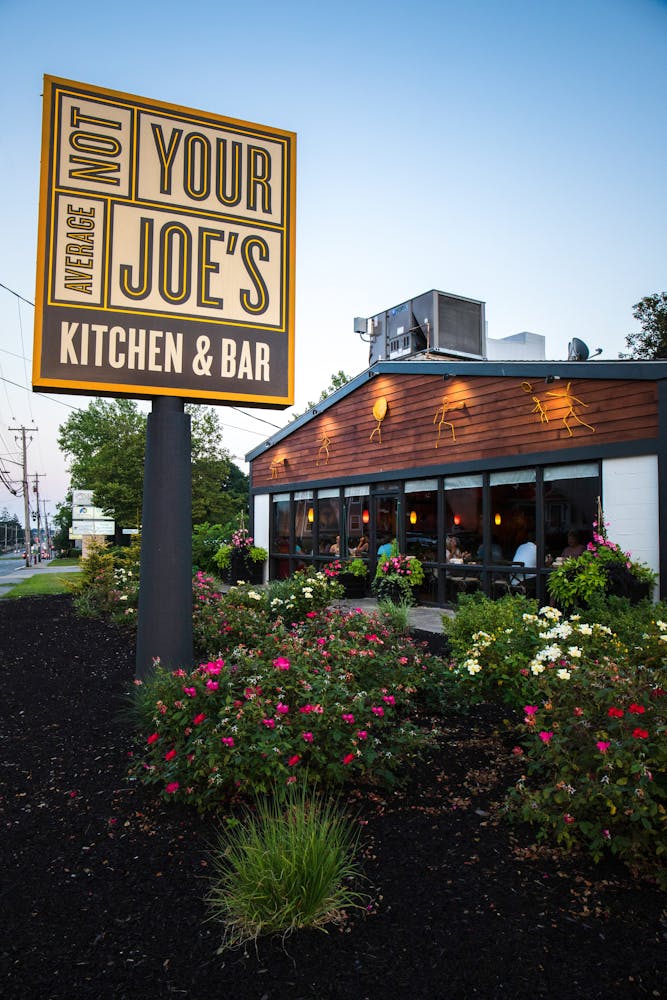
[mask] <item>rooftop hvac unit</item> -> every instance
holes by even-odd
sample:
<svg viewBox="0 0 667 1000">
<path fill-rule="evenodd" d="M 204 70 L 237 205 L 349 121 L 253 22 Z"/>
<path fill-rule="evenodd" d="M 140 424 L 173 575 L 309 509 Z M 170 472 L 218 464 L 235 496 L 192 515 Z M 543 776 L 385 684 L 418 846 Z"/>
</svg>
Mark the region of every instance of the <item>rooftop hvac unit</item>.
<svg viewBox="0 0 667 1000">
<path fill-rule="evenodd" d="M 484 358 L 486 348 L 485 325 L 485 303 L 433 290 L 376 315 L 369 320 L 368 336 L 370 341 L 369 365 L 379 360 L 393 360 L 407 358 L 415 354 L 427 351 L 463 358 Z"/>
</svg>

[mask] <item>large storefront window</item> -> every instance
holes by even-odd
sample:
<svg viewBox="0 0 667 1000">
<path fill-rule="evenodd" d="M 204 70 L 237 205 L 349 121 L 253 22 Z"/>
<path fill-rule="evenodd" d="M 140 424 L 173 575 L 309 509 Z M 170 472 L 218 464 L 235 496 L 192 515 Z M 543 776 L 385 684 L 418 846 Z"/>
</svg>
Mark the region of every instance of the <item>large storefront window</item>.
<svg viewBox="0 0 667 1000">
<path fill-rule="evenodd" d="M 318 542 L 320 555 L 330 555 L 332 558 L 341 554 L 340 523 L 340 502 L 338 490 L 319 490 L 318 495 Z"/>
<path fill-rule="evenodd" d="M 283 579 L 289 576 L 290 524 L 290 502 L 289 495 L 274 495 L 272 505 L 271 544 L 271 577 L 275 579 Z"/>
<path fill-rule="evenodd" d="M 404 484 L 405 500 L 404 523 L 406 544 L 405 548 L 406 554 L 417 557 L 421 562 L 435 562 L 438 558 L 438 493 L 437 480 L 408 481 Z"/>
<path fill-rule="evenodd" d="M 483 556 L 483 525 L 482 521 L 483 481 L 482 474 L 447 477 L 445 481 L 445 535 L 456 540 L 457 548 L 468 555 L 471 561 L 480 561 Z"/>
<path fill-rule="evenodd" d="M 345 495 L 347 550 L 351 557 L 356 557 L 368 559 L 370 551 L 370 500 L 369 495 L 370 491 L 367 485 L 346 488 Z"/>
<path fill-rule="evenodd" d="M 490 524 L 491 539 L 497 554 L 504 560 L 513 560 L 518 547 L 526 543 L 536 544 L 536 473 L 534 469 L 521 469 L 508 471 L 490 473 L 490 510 L 486 513 Z"/>
<path fill-rule="evenodd" d="M 295 537 L 295 551 L 300 554 L 311 555 L 313 550 L 314 504 L 312 492 L 301 492 L 295 494 L 294 503 Z"/>
<path fill-rule="evenodd" d="M 544 471 L 544 518 L 545 552 L 553 558 L 562 557 L 564 550 L 580 549 L 592 540 L 592 523 L 597 514 L 597 499 L 601 493 L 598 463 L 580 463 L 576 464 L 547 467 Z"/>
</svg>

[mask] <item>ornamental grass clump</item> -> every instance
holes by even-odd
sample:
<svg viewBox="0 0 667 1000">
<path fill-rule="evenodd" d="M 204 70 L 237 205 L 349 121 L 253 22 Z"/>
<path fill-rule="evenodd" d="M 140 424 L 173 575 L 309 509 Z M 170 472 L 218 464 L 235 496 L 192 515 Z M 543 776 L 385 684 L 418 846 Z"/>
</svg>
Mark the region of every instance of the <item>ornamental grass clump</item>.
<svg viewBox="0 0 667 1000">
<path fill-rule="evenodd" d="M 266 935 L 287 935 L 301 928 L 325 929 L 325 924 L 343 924 L 349 909 L 362 907 L 365 900 L 353 887 L 362 874 L 354 858 L 358 846 L 359 827 L 345 815 L 336 801 L 310 792 L 303 781 L 270 797 L 260 799 L 241 822 L 220 832 L 213 856 L 213 880 L 207 899 L 212 919 L 223 924 L 223 940 L 218 952 L 244 945 Z"/>
</svg>

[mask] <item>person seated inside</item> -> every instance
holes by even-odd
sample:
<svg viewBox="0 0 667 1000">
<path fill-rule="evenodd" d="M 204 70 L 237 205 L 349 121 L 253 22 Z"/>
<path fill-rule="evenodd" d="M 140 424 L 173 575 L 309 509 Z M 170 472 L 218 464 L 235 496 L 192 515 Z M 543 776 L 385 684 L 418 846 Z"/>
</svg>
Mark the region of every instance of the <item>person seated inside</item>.
<svg viewBox="0 0 667 1000">
<path fill-rule="evenodd" d="M 333 544 L 329 548 L 329 553 L 333 555 L 340 556 L 340 537 L 341 536 L 337 535 Z"/>
<path fill-rule="evenodd" d="M 352 555 L 355 557 L 362 557 L 368 554 L 369 549 L 369 545 L 368 540 L 366 536 L 362 535 L 359 540 L 356 546 L 350 550 Z"/>
<path fill-rule="evenodd" d="M 491 551 L 491 563 L 502 563 L 504 558 L 502 548 L 495 538 L 492 538 Z M 483 543 L 478 547 L 477 554 L 477 561 L 481 563 L 484 561 L 484 545 Z"/>
<path fill-rule="evenodd" d="M 392 554 L 392 543 L 389 539 L 385 539 L 385 541 L 379 546 L 377 554 L 378 559 L 389 559 Z"/>
<path fill-rule="evenodd" d="M 561 554 L 561 558 L 565 559 L 570 558 L 576 558 L 583 554 L 586 548 L 586 546 L 579 541 L 579 538 L 576 531 L 572 531 L 568 532 L 567 543 Z"/>
<path fill-rule="evenodd" d="M 516 550 L 513 557 L 512 562 L 522 564 L 526 567 L 536 567 L 536 545 L 534 541 L 527 540 L 519 545 Z M 512 586 L 518 586 L 535 577 L 536 573 L 522 573 L 511 577 L 510 582 Z"/>
<path fill-rule="evenodd" d="M 469 555 L 469 553 L 463 552 L 460 548 L 457 538 L 453 535 L 446 536 L 445 553 L 446 562 L 463 562 Z"/>
</svg>

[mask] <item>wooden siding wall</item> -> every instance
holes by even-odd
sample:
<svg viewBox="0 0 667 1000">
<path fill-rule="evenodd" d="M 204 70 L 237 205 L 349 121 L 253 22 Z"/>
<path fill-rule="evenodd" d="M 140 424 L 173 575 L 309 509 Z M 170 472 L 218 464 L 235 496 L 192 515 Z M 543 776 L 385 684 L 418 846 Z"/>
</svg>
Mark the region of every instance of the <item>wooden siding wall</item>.
<svg viewBox="0 0 667 1000">
<path fill-rule="evenodd" d="M 603 380 L 555 381 L 549 385 L 542 379 L 522 383 L 520 378 L 465 376 L 444 380 L 441 375 L 394 374 L 374 377 L 254 460 L 251 471 L 253 487 L 278 486 L 358 475 L 371 478 L 378 473 L 433 466 L 435 472 L 450 463 L 552 451 L 658 437 L 656 382 Z M 387 413 L 377 434 L 373 406 L 381 396 L 387 400 Z M 438 423 L 446 404 L 444 419 L 454 425 L 455 441 L 450 427 L 443 423 L 438 441 Z M 576 421 L 577 416 L 596 430 L 592 431 Z M 545 410 L 549 421 L 541 420 L 539 405 Z M 322 444 L 328 438 L 328 457 Z M 573 435 L 569 434 L 564 420 L 568 422 Z"/>
</svg>

